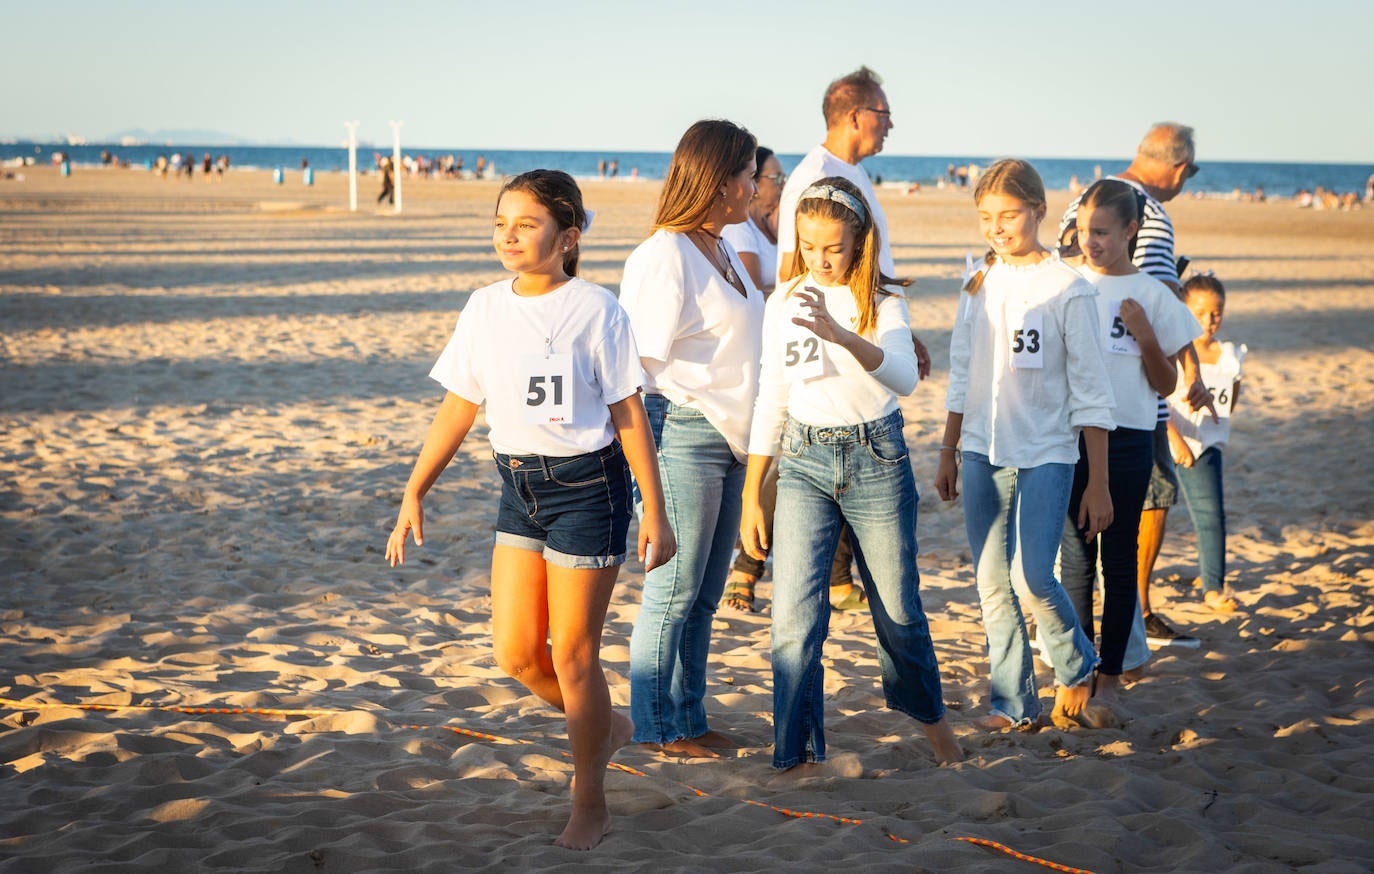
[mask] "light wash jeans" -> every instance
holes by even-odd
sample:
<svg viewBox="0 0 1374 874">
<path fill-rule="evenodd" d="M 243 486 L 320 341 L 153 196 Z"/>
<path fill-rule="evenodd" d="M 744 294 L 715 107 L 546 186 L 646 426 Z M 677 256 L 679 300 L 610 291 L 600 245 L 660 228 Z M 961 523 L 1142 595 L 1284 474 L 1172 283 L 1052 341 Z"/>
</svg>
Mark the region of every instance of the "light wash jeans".
<svg viewBox="0 0 1374 874">
<path fill-rule="evenodd" d="M 831 611 L 829 592 L 832 564 L 843 525 L 848 523 L 861 578 L 869 594 L 869 607 L 876 633 L 886 706 L 930 725 L 940 721 L 945 711 L 936 657 L 919 594 L 916 528 L 918 497 L 902 432 L 903 420 L 899 410 L 881 419 L 855 426 L 812 427 L 789 418 L 783 434 L 774 529 L 774 578 L 772 640 L 775 745 L 772 766 L 783 770 L 799 763 L 825 761 L 822 651 Z"/>
<path fill-rule="evenodd" d="M 1192 467 L 1177 467 L 1176 472 L 1196 533 L 1199 557 L 1199 569 L 1204 593 L 1222 591 L 1224 585 L 1226 557 L 1226 533 L 1223 482 L 1222 450 L 1214 446 L 1202 452 L 1196 459 Z"/>
<path fill-rule="evenodd" d="M 1053 573 L 1073 481 L 1074 465 L 1051 463 L 1024 469 L 993 466 L 985 455 L 968 451 L 963 454 L 963 488 L 965 519 L 974 565 L 990 660 L 992 712 L 1020 725 L 1035 721 L 1042 711 L 1022 608 L 1022 599 L 1036 621 L 1038 637 L 1053 663 L 1056 683 L 1070 688 L 1086 682 L 1098 661 L 1092 644 L 1081 628 L 1072 603 Z"/>
<path fill-rule="evenodd" d="M 668 523 L 676 535 L 678 550 L 673 559 L 645 575 L 642 603 L 630 640 L 631 708 L 635 741 L 661 744 L 700 736 L 709 730 L 704 704 L 705 678 L 713 617 L 721 597 L 739 527 L 745 466 L 736 460 L 726 440 L 700 411 L 672 404 L 660 395 L 645 395 L 645 405 L 656 441 Z"/>
</svg>

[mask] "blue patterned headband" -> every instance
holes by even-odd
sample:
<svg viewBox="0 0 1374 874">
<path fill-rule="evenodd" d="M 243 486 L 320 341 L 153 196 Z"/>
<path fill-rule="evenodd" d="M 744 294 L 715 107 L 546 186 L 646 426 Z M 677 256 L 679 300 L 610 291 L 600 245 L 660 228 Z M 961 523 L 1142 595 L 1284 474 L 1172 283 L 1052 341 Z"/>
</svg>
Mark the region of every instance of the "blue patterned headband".
<svg viewBox="0 0 1374 874">
<path fill-rule="evenodd" d="M 861 223 L 866 223 L 868 220 L 866 208 L 861 198 L 856 197 L 850 193 L 828 184 L 823 185 L 817 184 L 809 187 L 802 192 L 800 200 L 816 199 L 827 200 L 839 203 L 857 215 Z"/>
</svg>

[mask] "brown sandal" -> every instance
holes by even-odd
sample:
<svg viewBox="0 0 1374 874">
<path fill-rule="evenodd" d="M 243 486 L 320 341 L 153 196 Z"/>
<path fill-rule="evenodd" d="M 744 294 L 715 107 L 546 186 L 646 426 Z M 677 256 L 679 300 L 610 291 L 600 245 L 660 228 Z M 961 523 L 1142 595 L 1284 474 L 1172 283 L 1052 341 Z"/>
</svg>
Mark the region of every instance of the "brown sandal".
<svg viewBox="0 0 1374 874">
<path fill-rule="evenodd" d="M 748 574 L 738 571 L 732 571 L 728 577 L 721 601 L 725 606 L 740 612 L 754 612 L 754 590 L 757 579 Z"/>
</svg>

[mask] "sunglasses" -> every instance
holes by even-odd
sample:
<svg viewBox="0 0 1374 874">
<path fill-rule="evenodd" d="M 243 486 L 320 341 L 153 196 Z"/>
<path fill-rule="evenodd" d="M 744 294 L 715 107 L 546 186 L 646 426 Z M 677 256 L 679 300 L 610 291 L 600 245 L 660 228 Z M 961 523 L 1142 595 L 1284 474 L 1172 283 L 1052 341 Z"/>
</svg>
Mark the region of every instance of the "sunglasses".
<svg viewBox="0 0 1374 874">
<path fill-rule="evenodd" d="M 774 182 L 776 185 L 781 186 L 785 184 L 787 177 L 785 173 L 777 173 L 777 174 L 757 176 L 758 181 L 767 180 Z"/>
<path fill-rule="evenodd" d="M 1190 161 L 1187 164 L 1184 177 L 1186 179 L 1190 179 L 1197 175 L 1200 169 L 1199 165 Z"/>
</svg>

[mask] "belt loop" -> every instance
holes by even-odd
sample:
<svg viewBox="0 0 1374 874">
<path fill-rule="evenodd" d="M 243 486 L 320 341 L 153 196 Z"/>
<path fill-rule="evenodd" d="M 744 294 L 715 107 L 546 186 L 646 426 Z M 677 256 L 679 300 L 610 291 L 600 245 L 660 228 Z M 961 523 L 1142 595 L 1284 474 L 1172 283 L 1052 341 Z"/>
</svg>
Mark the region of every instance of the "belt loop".
<svg viewBox="0 0 1374 874">
<path fill-rule="evenodd" d="M 868 444 L 869 424 L 866 422 L 858 424 L 858 442 L 861 444 Z"/>
</svg>

